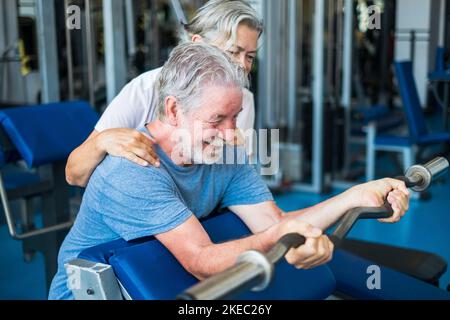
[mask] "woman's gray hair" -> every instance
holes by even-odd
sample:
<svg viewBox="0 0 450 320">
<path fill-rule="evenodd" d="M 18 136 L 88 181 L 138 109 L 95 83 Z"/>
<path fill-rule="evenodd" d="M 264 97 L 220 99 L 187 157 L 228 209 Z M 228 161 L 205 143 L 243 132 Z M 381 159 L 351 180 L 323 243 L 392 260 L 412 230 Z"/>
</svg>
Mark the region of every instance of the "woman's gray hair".
<svg viewBox="0 0 450 320">
<path fill-rule="evenodd" d="M 247 88 L 249 84 L 248 78 L 243 67 L 233 61 L 231 58 L 218 48 L 204 43 L 191 43 L 180 44 L 172 51 L 159 76 L 157 83 L 157 89 L 159 97 L 157 112 L 157 118 L 162 121 L 165 117 L 165 101 L 167 97 L 171 96 L 175 97 L 180 106 L 186 112 L 198 106 L 198 101 L 203 92 L 204 87 L 213 85 L 224 86 L 234 86 L 242 88 Z"/>
<path fill-rule="evenodd" d="M 208 43 L 223 46 L 226 50 L 235 44 L 237 36 L 237 29 L 240 24 L 244 24 L 262 34 L 263 30 L 263 23 L 256 12 L 247 1 L 241 0 L 211 0 L 198 10 L 194 18 L 188 24 L 184 25 L 184 29 L 180 34 L 180 40 L 182 43 L 191 42 L 193 35 L 198 34 Z"/>
</svg>

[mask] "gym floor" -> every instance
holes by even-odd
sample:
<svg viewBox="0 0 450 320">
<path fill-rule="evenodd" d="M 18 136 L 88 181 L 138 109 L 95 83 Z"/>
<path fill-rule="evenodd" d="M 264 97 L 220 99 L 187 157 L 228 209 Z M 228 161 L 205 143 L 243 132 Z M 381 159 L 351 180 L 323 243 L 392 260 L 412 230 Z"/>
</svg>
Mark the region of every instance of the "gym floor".
<svg viewBox="0 0 450 320">
<path fill-rule="evenodd" d="M 450 235 L 448 231 L 450 224 L 450 199 L 449 195 L 450 181 L 448 177 L 443 183 L 433 185 L 430 191 L 433 199 L 426 201 L 412 200 L 409 211 L 403 220 L 397 224 L 382 224 L 375 221 L 360 221 L 352 230 L 348 237 L 427 251 L 442 256 L 446 261 L 450 261 Z M 6 225 L 1 225 L 0 230 L 0 299 L 46 299 L 46 294 L 43 256 L 38 253 L 31 263 L 25 263 L 22 254 L 21 242 L 13 240 L 9 235 Z M 293 210 L 313 205 L 329 197 L 312 194 L 300 193 L 287 193 L 280 195 L 276 195 L 276 201 L 283 210 Z M 441 279 L 441 287 L 445 289 L 450 282 L 450 270 Z"/>
</svg>

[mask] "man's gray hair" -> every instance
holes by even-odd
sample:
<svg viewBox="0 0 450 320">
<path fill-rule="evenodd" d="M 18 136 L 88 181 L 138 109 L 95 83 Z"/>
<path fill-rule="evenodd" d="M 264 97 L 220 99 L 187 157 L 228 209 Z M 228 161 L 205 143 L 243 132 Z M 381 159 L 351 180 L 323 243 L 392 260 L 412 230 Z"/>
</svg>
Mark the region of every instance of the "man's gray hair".
<svg viewBox="0 0 450 320">
<path fill-rule="evenodd" d="M 218 48 L 204 43 L 187 43 L 179 45 L 172 51 L 159 76 L 157 83 L 157 89 L 159 97 L 157 113 L 157 118 L 162 121 L 165 117 L 165 101 L 167 97 L 174 96 L 179 104 L 186 112 L 198 106 L 198 102 L 203 90 L 207 86 L 234 86 L 242 88 L 248 87 L 249 81 L 244 68 L 235 62 L 226 54 Z"/>
<path fill-rule="evenodd" d="M 222 46 L 228 49 L 235 44 L 237 36 L 237 29 L 240 24 L 244 24 L 262 34 L 263 30 L 263 23 L 258 14 L 246 0 L 211 0 L 198 10 L 195 16 L 189 23 L 185 25 L 183 30 L 180 35 L 181 42 L 190 42 L 193 35 L 198 34 L 208 43 Z"/>
</svg>

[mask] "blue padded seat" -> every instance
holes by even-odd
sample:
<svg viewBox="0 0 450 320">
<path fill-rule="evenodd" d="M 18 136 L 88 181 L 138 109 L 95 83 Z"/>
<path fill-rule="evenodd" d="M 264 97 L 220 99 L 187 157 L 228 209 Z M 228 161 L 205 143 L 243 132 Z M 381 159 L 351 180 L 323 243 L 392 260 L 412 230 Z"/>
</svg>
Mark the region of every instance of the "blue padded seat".
<svg viewBox="0 0 450 320">
<path fill-rule="evenodd" d="M 425 136 L 419 137 L 418 142 L 418 144 L 429 144 L 441 142 L 445 142 L 450 141 L 450 132 L 438 132 L 436 133 L 431 133 Z"/>
<path fill-rule="evenodd" d="M 345 251 L 337 249 L 334 253 L 333 259 L 328 265 L 335 277 L 336 281 L 336 291 L 350 297 L 369 300 L 375 299 L 388 300 L 450 300 L 450 293 L 404 274 L 382 266 L 380 266 L 380 280 L 381 289 L 370 290 L 367 285 L 368 278 L 371 274 L 367 273 L 368 267 L 374 265 L 374 263 Z"/>
<path fill-rule="evenodd" d="M 38 174 L 21 168 L 15 167 L 5 166 L 7 167 L 2 168 L 2 177 L 5 189 L 8 190 L 15 189 L 27 186 L 34 184 L 38 184 L 41 180 Z"/>
<path fill-rule="evenodd" d="M 412 145 L 411 140 L 407 137 L 388 135 L 380 135 L 375 138 L 375 143 L 380 146 L 384 145 L 389 146 L 402 146 L 407 147 Z"/>
<path fill-rule="evenodd" d="M 144 238 L 126 242 L 124 239 L 119 239 L 96 246 L 86 249 L 79 254 L 78 258 L 100 263 L 109 264 L 110 258 L 114 255 L 117 250 L 129 248 L 136 245 L 151 241 L 156 239 L 153 236 L 148 238 Z"/>
<path fill-rule="evenodd" d="M 87 102 L 79 101 L 74 101 L 32 106 L 20 107 L 5 109 L 0 111 L 0 124 L 28 166 L 32 167 L 52 163 L 58 161 L 67 159 L 68 155 L 86 139 L 93 130 L 98 119 L 98 115 Z"/>
<path fill-rule="evenodd" d="M 429 80 L 431 80 L 450 81 L 450 70 L 446 70 L 448 71 L 440 71 L 430 72 L 428 75 Z"/>
<path fill-rule="evenodd" d="M 354 113 L 354 118 L 355 118 L 352 122 L 351 134 L 355 136 L 365 136 L 366 134 L 364 127 L 370 123 L 375 121 L 377 132 L 385 132 L 399 127 L 404 124 L 404 118 L 403 114 L 391 111 L 389 107 L 385 105 L 373 105 L 373 106 L 361 108 L 357 108 Z"/>
<path fill-rule="evenodd" d="M 406 147 L 411 146 L 414 144 L 409 137 L 396 136 L 386 135 L 377 136 L 375 140 L 377 145 L 401 146 L 405 146 Z M 421 145 L 426 145 L 435 143 L 444 142 L 450 141 L 450 132 L 439 132 L 437 133 L 433 133 L 418 137 L 416 143 L 416 144 Z"/>
<path fill-rule="evenodd" d="M 450 68 L 450 64 L 446 66 L 445 61 L 445 51 L 446 51 L 444 47 L 437 47 L 436 51 L 435 62 L 435 72 L 441 72 L 446 70 L 446 69 Z"/>
<path fill-rule="evenodd" d="M 197 282 L 195 278 L 184 270 L 171 253 L 158 241 L 148 239 L 142 243 L 138 244 L 118 240 L 89 249 L 80 254 L 79 258 L 100 262 L 106 261 L 112 266 L 117 277 L 133 299 L 138 300 L 159 300 L 172 299 L 189 287 Z M 257 293 L 249 292 L 237 298 L 244 299 L 284 299 L 288 300 L 301 299 L 325 299 L 333 293 L 335 286 L 335 279 L 328 267 L 323 266 L 310 270 L 298 270 L 283 261 L 277 265 L 274 278 L 269 288 L 262 292 Z M 226 213 L 205 221 L 203 225 L 213 241 L 218 242 L 241 238 L 251 233 L 238 217 L 231 213 Z"/>
</svg>

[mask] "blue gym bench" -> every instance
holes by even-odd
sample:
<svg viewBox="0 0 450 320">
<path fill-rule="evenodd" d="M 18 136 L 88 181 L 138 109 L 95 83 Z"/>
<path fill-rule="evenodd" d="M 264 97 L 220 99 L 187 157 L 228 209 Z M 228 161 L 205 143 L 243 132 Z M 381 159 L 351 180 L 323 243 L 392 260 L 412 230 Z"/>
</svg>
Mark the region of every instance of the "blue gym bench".
<svg viewBox="0 0 450 320">
<path fill-rule="evenodd" d="M 10 235 L 15 239 L 22 241 L 25 259 L 30 260 L 36 251 L 42 252 L 45 260 L 47 285 L 49 285 L 56 271 L 57 265 L 57 254 L 65 234 L 72 224 L 69 208 L 69 192 L 65 177 L 65 165 L 68 155 L 87 138 L 98 120 L 98 116 L 88 103 L 81 101 L 74 101 L 41 105 L 21 106 L 0 110 L 0 192 L 3 210 Z M 41 199 L 42 215 L 41 223 L 37 221 L 33 204 L 34 199 Z M 19 218 L 11 204 L 14 199 L 23 204 Z M 42 223 L 42 228 L 37 226 Z"/>
<path fill-rule="evenodd" d="M 71 290 L 76 300 L 170 300 L 197 283 L 196 279 L 185 270 L 159 241 L 150 238 L 128 243 L 122 239 L 85 250 L 77 259 L 66 265 L 69 275 L 80 274 L 80 287 Z M 250 300 L 321 300 L 329 298 L 375 299 L 450 299 L 450 293 L 404 274 L 380 265 L 381 289 L 370 290 L 366 285 L 369 277 L 368 268 L 375 263 L 343 250 L 336 250 L 332 261 L 327 265 L 310 270 L 298 270 L 283 261 L 278 264 L 273 280 L 264 291 L 244 293 L 236 296 L 237 299 Z M 203 225 L 214 242 L 218 242 L 242 237 L 250 234 L 246 226 L 233 213 L 225 213 L 204 222 Z"/>
<path fill-rule="evenodd" d="M 282 238 L 269 253 L 264 254 L 253 251 L 244 253 L 238 260 L 237 264 L 229 269 L 204 281 L 199 282 L 181 266 L 170 252 L 158 241 L 153 237 L 127 242 L 121 239 L 84 250 L 76 259 L 65 265 L 69 280 L 68 285 L 76 300 L 137 300 L 206 299 L 279 300 L 366 299 L 440 299 L 450 300 L 450 293 L 430 284 L 373 262 L 341 249 L 335 251 L 333 260 L 329 264 L 309 270 L 297 270 L 283 259 L 274 269 L 274 264 L 280 260 L 291 247 L 296 247 L 304 243 L 304 238 L 296 234 L 291 234 Z M 246 236 L 251 233 L 240 219 L 230 212 L 225 212 L 201 222 L 214 243 L 221 242 Z M 357 208 L 350 211 L 343 218 L 330 238 L 339 247 L 355 221 L 361 219 L 376 219 L 388 217 L 393 212 L 387 204 L 380 208 Z M 422 192 L 429 185 L 433 177 L 448 168 L 448 163 L 444 158 L 426 165 L 411 167 L 402 179 L 412 188 Z M 380 277 L 379 287 L 368 284 L 374 264 L 378 269 Z M 250 291 L 252 290 L 259 287 L 260 291 Z"/>
</svg>

